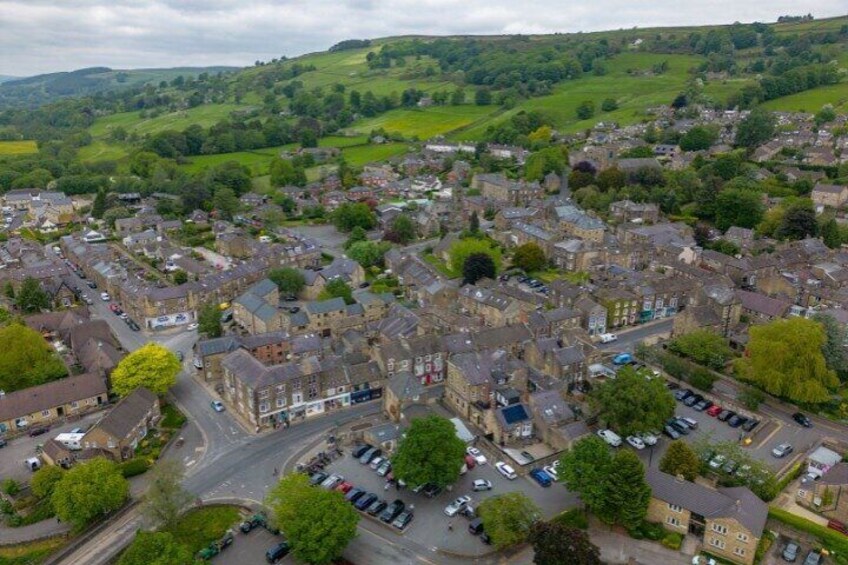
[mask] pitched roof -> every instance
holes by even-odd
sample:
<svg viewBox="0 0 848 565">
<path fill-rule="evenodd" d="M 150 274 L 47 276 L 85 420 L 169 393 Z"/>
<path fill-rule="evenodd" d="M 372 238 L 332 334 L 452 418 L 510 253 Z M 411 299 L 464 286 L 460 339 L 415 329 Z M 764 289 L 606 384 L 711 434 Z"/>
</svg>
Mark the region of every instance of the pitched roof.
<svg viewBox="0 0 848 565">
<path fill-rule="evenodd" d="M 100 395 L 106 395 L 107 391 L 105 379 L 99 374 L 89 373 L 73 377 L 70 377 L 6 394 L 0 397 L 0 421 L 9 420 L 76 401 L 82 400 Z"/>
<path fill-rule="evenodd" d="M 119 439 L 124 439 L 142 421 L 153 406 L 158 403 L 158 398 L 153 392 L 141 386 L 124 398 L 103 418 L 94 426 Z"/>
<path fill-rule="evenodd" d="M 749 310 L 772 317 L 782 317 L 791 307 L 790 303 L 754 292 L 738 290 L 736 292 L 740 300 L 743 309 Z"/>
</svg>

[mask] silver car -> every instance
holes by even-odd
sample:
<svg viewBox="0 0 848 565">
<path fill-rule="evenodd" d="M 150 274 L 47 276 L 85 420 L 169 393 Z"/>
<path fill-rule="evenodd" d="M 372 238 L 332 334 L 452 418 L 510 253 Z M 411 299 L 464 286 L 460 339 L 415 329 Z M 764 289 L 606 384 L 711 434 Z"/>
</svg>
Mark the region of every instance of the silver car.
<svg viewBox="0 0 848 565">
<path fill-rule="evenodd" d="M 447 516 L 452 517 L 458 513 L 464 508 L 471 502 L 471 497 L 467 495 L 459 497 L 452 502 L 445 508 L 444 512 Z"/>
</svg>

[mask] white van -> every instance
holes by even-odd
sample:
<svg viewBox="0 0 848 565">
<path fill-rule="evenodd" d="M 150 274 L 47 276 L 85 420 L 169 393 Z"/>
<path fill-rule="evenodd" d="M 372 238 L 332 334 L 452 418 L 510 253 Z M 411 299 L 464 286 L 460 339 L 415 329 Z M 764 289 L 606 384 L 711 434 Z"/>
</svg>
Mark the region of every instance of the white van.
<svg viewBox="0 0 848 565">
<path fill-rule="evenodd" d="M 614 447 L 619 447 L 622 443 L 621 437 L 616 434 L 612 431 L 608 429 L 602 429 L 597 431 L 597 435 L 602 438 L 605 442 Z"/>
<path fill-rule="evenodd" d="M 611 343 L 615 341 L 617 341 L 617 335 L 613 333 L 604 333 L 599 335 L 600 339 L 603 344 Z"/>
<path fill-rule="evenodd" d="M 34 472 L 40 469 L 42 465 L 40 459 L 36 457 L 26 459 L 25 464 L 28 470 Z"/>
<path fill-rule="evenodd" d="M 85 434 L 83 433 L 60 433 L 55 438 L 55 440 L 70 450 L 82 450 L 82 441 Z"/>
</svg>

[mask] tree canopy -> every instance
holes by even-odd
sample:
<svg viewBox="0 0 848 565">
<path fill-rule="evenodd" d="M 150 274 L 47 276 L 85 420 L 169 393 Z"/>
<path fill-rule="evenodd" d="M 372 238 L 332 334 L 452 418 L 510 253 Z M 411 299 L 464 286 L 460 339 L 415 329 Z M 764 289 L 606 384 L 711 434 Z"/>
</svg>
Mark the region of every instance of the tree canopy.
<svg viewBox="0 0 848 565">
<path fill-rule="evenodd" d="M 375 214 L 367 204 L 363 203 L 344 203 L 337 208 L 333 213 L 332 218 L 333 223 L 338 230 L 344 232 L 349 232 L 358 226 L 367 231 L 373 228 L 377 223 Z"/>
<path fill-rule="evenodd" d="M 465 444 L 456 434 L 456 429 L 450 420 L 435 415 L 422 418 L 415 418 L 398 446 L 397 452 L 392 459 L 393 471 L 395 476 L 414 486 L 430 483 L 436 484 L 442 487 L 456 482 L 464 462 Z"/>
<path fill-rule="evenodd" d="M 341 492 L 324 490 L 311 487 L 307 476 L 299 472 L 283 477 L 278 484 L 273 487 L 266 498 L 266 503 L 273 513 L 277 525 L 291 543 L 293 555 L 299 560 L 318 565 L 329 563 L 339 558 L 350 541 L 355 537 L 359 515 L 350 504 L 346 502 Z"/>
<path fill-rule="evenodd" d="M 661 428 L 664 422 L 674 414 L 675 406 L 674 398 L 662 379 L 643 374 L 628 367 L 619 371 L 615 379 L 608 379 L 593 390 L 590 396 L 590 403 L 598 412 L 599 419 L 620 434 L 629 435 Z"/>
<path fill-rule="evenodd" d="M 482 520 L 486 532 L 490 537 L 494 545 L 500 550 L 527 541 L 532 526 L 540 517 L 541 513 L 537 505 L 525 494 L 521 492 L 508 492 L 487 498 L 477 506 L 477 513 Z"/>
<path fill-rule="evenodd" d="M 269 272 L 268 278 L 277 285 L 281 294 L 296 296 L 300 293 L 305 285 L 305 278 L 302 272 L 295 268 L 291 267 L 281 267 L 283 268 L 274 269 Z"/>
<path fill-rule="evenodd" d="M 529 242 L 517 247 L 514 252 L 513 259 L 513 265 L 527 272 L 542 270 L 548 262 L 544 252 L 540 246 L 533 242 Z"/>
<path fill-rule="evenodd" d="M 319 300 L 326 300 L 338 297 L 343 298 L 346 304 L 353 304 L 355 301 L 353 296 L 351 287 L 341 278 L 334 278 L 326 283 L 319 295 Z"/>
<path fill-rule="evenodd" d="M 402 245 L 405 245 L 416 239 L 417 235 L 415 225 L 410 217 L 406 214 L 400 214 L 394 218 L 385 233 L 383 238 L 388 241 Z"/>
<path fill-rule="evenodd" d="M 192 563 L 193 557 L 189 550 L 177 541 L 170 532 L 149 532 L 139 531 L 133 541 L 123 553 L 116 565 L 171 565 L 180 563 Z"/>
<path fill-rule="evenodd" d="M 129 493 L 129 483 L 122 475 L 116 464 L 104 458 L 96 458 L 83 463 L 79 463 L 66 472 L 60 481 L 55 485 L 51 500 L 55 511 L 62 521 L 70 523 L 78 528 L 82 528 L 96 518 L 117 509 L 123 505 Z"/>
<path fill-rule="evenodd" d="M 47 310 L 50 306 L 50 300 L 48 295 L 41 287 L 38 281 L 31 277 L 26 277 L 22 283 L 16 297 L 16 304 L 19 310 L 25 313 L 35 313 Z"/>
<path fill-rule="evenodd" d="M 735 361 L 735 370 L 740 377 L 759 386 L 771 394 L 789 399 L 793 402 L 804 403 L 822 403 L 830 399 L 830 391 L 840 384 L 835 372 L 827 366 L 822 350 L 827 336 L 824 327 L 818 322 L 799 317 L 772 321 L 771 323 L 750 327 L 749 340 L 745 356 Z"/>
<path fill-rule="evenodd" d="M 700 364 L 716 370 L 721 370 L 732 357 L 734 353 L 723 337 L 709 330 L 696 330 L 675 338 L 669 345 L 670 350 L 682 356 L 687 357 Z"/>
<path fill-rule="evenodd" d="M 223 329 L 221 321 L 221 311 L 218 305 L 214 303 L 207 303 L 199 310 L 198 317 L 199 331 L 204 334 L 209 338 L 216 338 L 223 335 Z"/>
<path fill-rule="evenodd" d="M 449 249 L 450 267 L 457 270 L 462 269 L 465 264 L 467 257 L 473 254 L 482 253 L 490 255 L 494 263 L 496 270 L 500 270 L 501 258 L 501 254 L 500 249 L 487 239 L 467 238 L 456 241 L 452 243 Z"/>
<path fill-rule="evenodd" d="M 166 348 L 158 343 L 150 342 L 123 358 L 114 369 L 111 375 L 111 379 L 114 391 L 121 396 L 127 396 L 137 388 L 144 387 L 159 395 L 165 394 L 176 382 L 177 376 L 181 369 L 181 365 L 176 355 Z"/>
<path fill-rule="evenodd" d="M 182 513 L 195 498 L 181 486 L 184 475 L 183 465 L 179 460 L 167 459 L 158 462 L 149 473 L 149 486 L 144 495 L 143 511 L 153 522 L 166 528 L 175 524 Z"/>
<path fill-rule="evenodd" d="M 832 316 L 828 314 L 815 314 L 812 319 L 822 324 L 826 337 L 825 342 L 822 347 L 822 353 L 825 359 L 827 367 L 835 372 L 841 381 L 848 380 L 848 352 L 844 344 L 848 338 L 848 331 Z"/>
<path fill-rule="evenodd" d="M 51 497 L 57 484 L 64 476 L 65 472 L 61 467 L 53 465 L 46 465 L 34 473 L 30 482 L 31 491 L 38 498 L 43 499 Z"/>
<path fill-rule="evenodd" d="M 738 124 L 735 141 L 736 145 L 750 149 L 752 149 L 770 140 L 774 134 L 775 130 L 775 120 L 771 113 L 759 107 L 751 111 L 749 115 Z"/>
<path fill-rule="evenodd" d="M 462 266 L 463 280 L 463 284 L 474 284 L 484 278 L 494 279 L 497 272 L 495 263 L 491 255 L 484 253 L 474 253 L 466 257 Z"/>
<path fill-rule="evenodd" d="M 681 474 L 687 481 L 694 481 L 698 474 L 701 466 L 701 461 L 697 453 L 684 441 L 677 440 L 671 442 L 666 452 L 660 460 L 659 468 L 662 472 L 676 476 Z"/>
<path fill-rule="evenodd" d="M 0 390 L 10 392 L 51 381 L 66 375 L 67 369 L 49 343 L 36 331 L 20 323 L 12 323 L 0 328 Z"/>
<path fill-rule="evenodd" d="M 352 259 L 360 264 L 364 268 L 368 268 L 374 266 L 382 266 L 384 257 L 387 251 L 391 248 L 391 244 L 387 242 L 364 241 L 360 241 L 352 244 L 347 250 L 347 255 Z"/>
<path fill-rule="evenodd" d="M 587 533 L 581 530 L 554 521 L 548 522 L 540 520 L 533 524 L 530 530 L 529 540 L 534 550 L 534 564 L 539 565 L 560 565 L 564 564 L 575 565 L 601 565 L 600 552 L 598 547 L 592 544 Z"/>
</svg>

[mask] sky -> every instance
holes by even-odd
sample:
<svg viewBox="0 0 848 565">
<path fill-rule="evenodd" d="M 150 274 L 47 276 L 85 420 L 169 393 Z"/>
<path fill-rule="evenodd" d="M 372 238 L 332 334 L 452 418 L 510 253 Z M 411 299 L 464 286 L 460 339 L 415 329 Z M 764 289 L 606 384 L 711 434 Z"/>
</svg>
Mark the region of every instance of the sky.
<svg viewBox="0 0 848 565">
<path fill-rule="evenodd" d="M 432 35 L 542 33 L 590 31 L 637 27 L 712 24 L 776 20 L 779 15 L 811 12 L 817 18 L 847 14 L 846 0 L 688 0 L 673 3 L 633 0 L 187 0 L 0 0 L 0 75 L 24 76 L 96 66 L 123 68 L 230 65 L 247 66 L 256 61 L 320 51 L 343 39 L 382 37 L 407 34 Z"/>
</svg>

